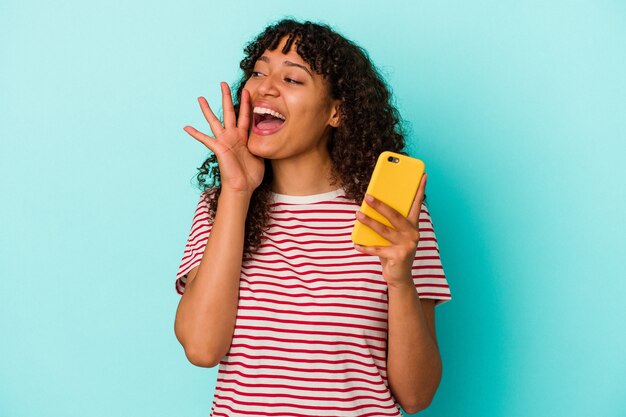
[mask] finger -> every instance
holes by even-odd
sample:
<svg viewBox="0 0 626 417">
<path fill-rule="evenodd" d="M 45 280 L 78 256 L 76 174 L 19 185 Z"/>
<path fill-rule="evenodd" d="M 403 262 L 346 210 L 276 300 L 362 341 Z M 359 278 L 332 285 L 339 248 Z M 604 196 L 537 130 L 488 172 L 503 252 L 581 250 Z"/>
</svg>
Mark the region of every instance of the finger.
<svg viewBox="0 0 626 417">
<path fill-rule="evenodd" d="M 370 228 L 382 237 L 388 241 L 393 244 L 398 244 L 398 231 L 368 216 L 364 213 L 359 210 L 356 214 L 357 220 L 366 226 Z"/>
<path fill-rule="evenodd" d="M 379 213 L 388 220 L 393 227 L 398 230 L 403 230 L 407 229 L 412 228 L 411 224 L 408 221 L 404 216 L 392 207 L 368 194 L 365 196 L 365 200 L 368 205 Z"/>
<path fill-rule="evenodd" d="M 186 126 L 182 129 L 195 139 L 202 143 L 207 147 L 213 152 L 215 153 L 215 143 L 216 145 L 215 139 L 201 132 L 190 126 Z"/>
<path fill-rule="evenodd" d="M 387 259 L 391 259 L 394 255 L 394 250 L 389 246 L 366 246 L 354 244 L 354 248 L 358 251 L 364 253 L 381 257 Z"/>
<path fill-rule="evenodd" d="M 210 126 L 212 133 L 216 136 L 222 133 L 224 129 L 220 120 L 216 116 L 210 108 L 209 104 L 205 98 L 201 96 L 198 99 L 201 109 L 206 119 Z"/>
<path fill-rule="evenodd" d="M 222 105 L 224 116 L 224 128 L 235 128 L 236 124 L 234 107 L 230 90 L 230 88 L 227 83 L 221 81 L 222 95 Z"/>
<path fill-rule="evenodd" d="M 428 174 L 424 173 L 421 179 L 420 184 L 408 216 L 407 217 L 410 222 L 413 226 L 417 228 L 420 214 L 422 206 L 423 197 L 425 192 L 425 188 L 427 179 L 427 175 Z"/>
<path fill-rule="evenodd" d="M 251 119 L 250 118 L 251 116 L 249 100 L 249 92 L 244 88 L 242 92 L 242 95 L 239 110 L 238 127 L 245 135 L 247 137 Z"/>
</svg>

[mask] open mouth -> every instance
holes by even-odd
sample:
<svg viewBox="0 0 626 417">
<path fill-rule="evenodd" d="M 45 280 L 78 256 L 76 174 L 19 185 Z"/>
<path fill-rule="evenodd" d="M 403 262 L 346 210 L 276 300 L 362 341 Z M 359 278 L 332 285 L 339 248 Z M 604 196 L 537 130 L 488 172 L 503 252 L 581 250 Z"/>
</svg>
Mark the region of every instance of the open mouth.
<svg viewBox="0 0 626 417">
<path fill-rule="evenodd" d="M 255 106 L 253 109 L 252 132 L 261 136 L 271 135 L 277 132 L 285 125 L 286 117 L 278 111 L 260 106 Z"/>
<path fill-rule="evenodd" d="M 274 131 L 281 127 L 285 123 L 284 119 L 274 116 L 268 113 L 266 114 L 259 114 L 255 113 L 253 119 L 253 124 L 256 129 L 263 131 Z"/>
</svg>

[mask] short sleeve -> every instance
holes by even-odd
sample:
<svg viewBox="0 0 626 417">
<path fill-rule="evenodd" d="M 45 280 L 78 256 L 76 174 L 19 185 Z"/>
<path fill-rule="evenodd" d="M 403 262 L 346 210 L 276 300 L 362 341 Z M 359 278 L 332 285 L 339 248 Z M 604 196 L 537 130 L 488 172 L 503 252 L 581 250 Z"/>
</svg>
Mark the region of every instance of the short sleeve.
<svg viewBox="0 0 626 417">
<path fill-rule="evenodd" d="M 175 280 L 175 289 L 178 294 L 182 295 L 185 289 L 188 272 L 196 266 L 200 264 L 212 226 L 212 222 L 210 220 L 208 203 L 205 200 L 205 195 L 203 191 L 197 204 L 188 238 Z"/>
<path fill-rule="evenodd" d="M 420 236 L 416 253 L 412 268 L 412 274 L 413 280 L 420 298 L 426 298 L 435 299 L 435 306 L 451 300 L 451 292 L 445 275 L 440 257 L 438 243 L 436 237 L 434 228 L 430 213 L 426 205 L 423 202 L 419 218 L 419 232 Z"/>
</svg>

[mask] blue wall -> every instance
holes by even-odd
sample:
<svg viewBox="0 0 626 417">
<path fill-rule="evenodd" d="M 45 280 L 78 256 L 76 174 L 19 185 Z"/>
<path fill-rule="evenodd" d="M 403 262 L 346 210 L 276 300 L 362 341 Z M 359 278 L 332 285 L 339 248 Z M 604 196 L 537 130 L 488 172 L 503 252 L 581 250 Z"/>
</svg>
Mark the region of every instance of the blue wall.
<svg viewBox="0 0 626 417">
<path fill-rule="evenodd" d="M 268 23 L 285 15 L 326 22 L 365 48 L 391 84 L 400 111 L 411 127 L 411 153 L 425 160 L 429 176 L 427 195 L 454 300 L 437 310 L 438 337 L 444 362 L 444 376 L 432 406 L 421 415 L 459 417 L 510 416 L 626 416 L 626 333 L 623 322 L 626 197 L 623 184 L 626 129 L 626 4 L 622 1 L 484 1 L 374 2 L 317 0 L 311 6 L 290 1 L 188 2 L 82 2 L 4 1 L 0 6 L 0 179 L 1 191 L 0 276 L 0 416 L 22 417 L 205 416 L 209 414 L 217 369 L 197 368 L 188 363 L 173 333 L 173 322 L 178 299 L 172 287 L 199 193 L 190 181 L 209 151 L 181 130 L 187 124 L 209 131 L 195 99 L 202 94 L 219 108 L 219 81 L 236 82 L 243 45 Z"/>
</svg>

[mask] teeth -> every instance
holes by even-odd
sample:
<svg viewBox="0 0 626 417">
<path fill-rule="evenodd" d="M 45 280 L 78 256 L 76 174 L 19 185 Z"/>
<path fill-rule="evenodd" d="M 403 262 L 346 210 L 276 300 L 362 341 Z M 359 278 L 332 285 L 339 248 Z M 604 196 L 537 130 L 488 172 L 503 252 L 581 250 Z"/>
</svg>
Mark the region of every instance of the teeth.
<svg viewBox="0 0 626 417">
<path fill-rule="evenodd" d="M 253 113 L 258 114 L 271 114 L 272 116 L 286 120 L 286 117 L 279 113 L 270 109 L 262 107 L 255 107 L 254 106 Z"/>
</svg>

